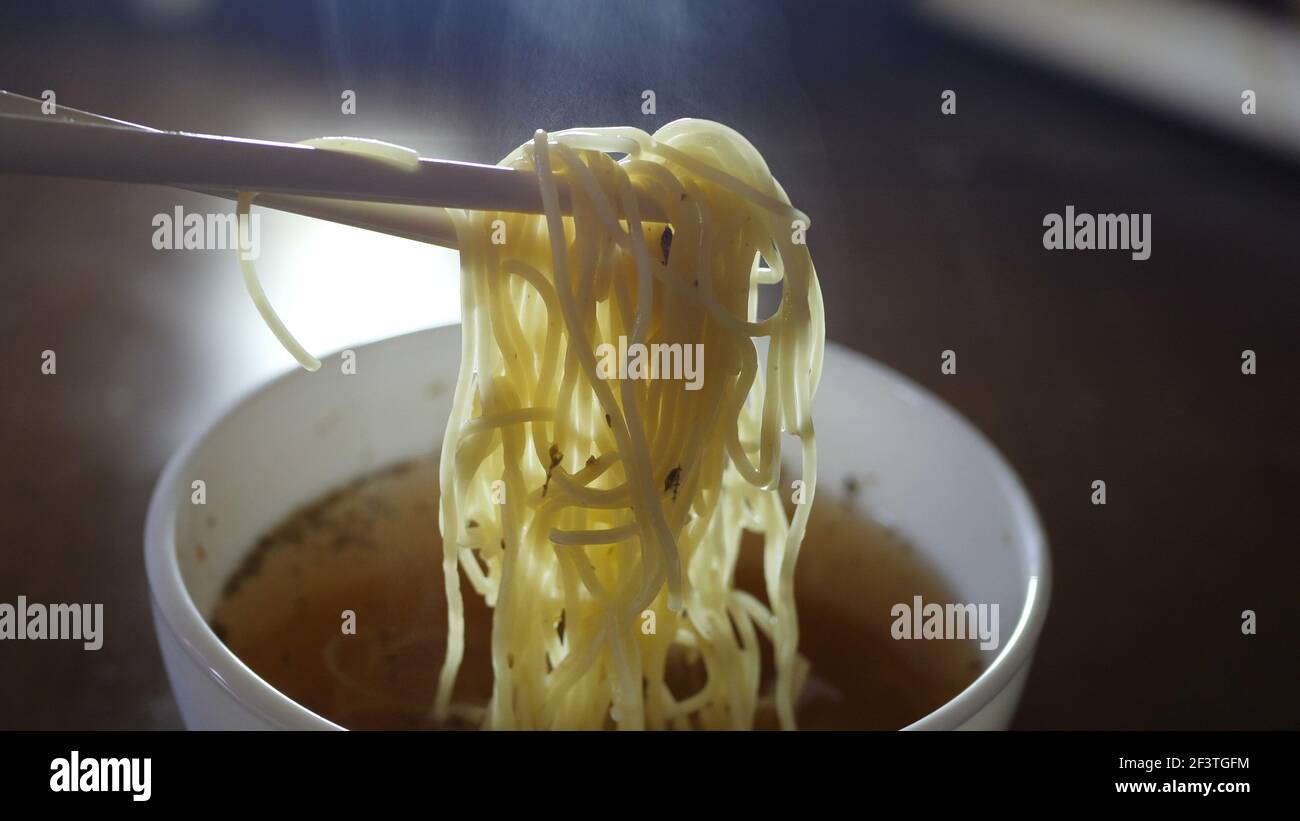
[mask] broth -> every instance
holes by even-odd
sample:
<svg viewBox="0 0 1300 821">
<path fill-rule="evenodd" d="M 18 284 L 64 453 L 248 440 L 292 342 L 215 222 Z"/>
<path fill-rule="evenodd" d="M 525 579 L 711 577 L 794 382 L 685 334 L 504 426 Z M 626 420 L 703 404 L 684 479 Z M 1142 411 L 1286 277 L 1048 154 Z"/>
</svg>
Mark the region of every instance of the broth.
<svg viewBox="0 0 1300 821">
<path fill-rule="evenodd" d="M 228 581 L 211 625 L 229 648 L 270 685 L 320 715 L 351 729 L 424 729 L 444 651 L 446 614 L 437 519 L 437 460 L 407 461 L 361 478 L 292 514 L 259 542 Z M 898 729 L 920 718 L 954 697 L 977 676 L 983 664 L 976 640 L 896 641 L 890 637 L 891 606 L 920 594 L 926 601 L 955 601 L 945 586 L 907 542 L 858 511 L 854 485 L 839 499 L 823 491 L 815 504 L 795 575 L 802 652 L 812 663 L 812 674 L 797 711 L 800 729 Z M 454 698 L 486 704 L 492 685 L 489 639 L 492 612 L 463 579 L 467 646 Z M 761 537 L 745 533 L 736 584 L 763 600 Z M 355 613 L 356 635 L 342 634 L 344 610 Z M 759 714 L 759 727 L 776 727 L 775 715 Z M 686 680 L 671 683 L 679 698 L 691 689 Z M 771 671 L 770 655 L 764 647 L 764 671 Z"/>
</svg>

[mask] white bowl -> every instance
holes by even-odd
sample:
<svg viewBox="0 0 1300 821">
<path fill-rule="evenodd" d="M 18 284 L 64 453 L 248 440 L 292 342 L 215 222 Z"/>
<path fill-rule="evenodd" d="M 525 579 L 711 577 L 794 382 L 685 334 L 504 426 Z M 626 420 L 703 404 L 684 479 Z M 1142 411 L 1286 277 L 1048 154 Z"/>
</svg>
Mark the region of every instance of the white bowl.
<svg viewBox="0 0 1300 821">
<path fill-rule="evenodd" d="M 370 469 L 433 451 L 441 440 L 459 362 L 460 326 L 448 326 L 409 334 L 356 348 L 356 374 L 344 375 L 334 356 L 315 375 L 295 370 L 254 391 L 185 444 L 168 463 L 155 490 L 146 520 L 145 557 L 157 634 L 172 687 L 186 725 L 192 729 L 342 729 L 275 690 L 224 646 L 207 624 L 226 579 L 258 538 L 293 510 Z M 949 582 L 960 602 L 998 604 L 1002 616 L 996 656 L 963 692 L 907 729 L 994 729 L 1007 727 L 1021 694 L 1048 607 L 1050 565 L 1044 533 L 1026 491 L 1004 459 L 974 427 L 944 403 L 900 375 L 860 355 L 829 344 L 815 411 L 819 447 L 819 485 L 840 488 L 847 477 L 872 476 L 864 494 L 871 509 L 900 531 Z M 206 484 L 206 505 L 191 505 L 192 481 Z"/>
</svg>

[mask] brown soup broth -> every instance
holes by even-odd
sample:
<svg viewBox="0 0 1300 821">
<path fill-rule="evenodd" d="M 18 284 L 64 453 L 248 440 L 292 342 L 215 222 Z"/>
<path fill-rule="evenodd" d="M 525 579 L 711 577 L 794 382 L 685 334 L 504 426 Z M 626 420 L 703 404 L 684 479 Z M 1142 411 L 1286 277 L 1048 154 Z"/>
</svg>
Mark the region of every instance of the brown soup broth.
<svg viewBox="0 0 1300 821">
<path fill-rule="evenodd" d="M 402 463 L 363 477 L 292 514 L 257 544 L 228 582 L 211 624 L 227 646 L 269 684 L 318 714 L 351 729 L 425 729 L 444 652 L 446 616 L 437 517 L 437 460 L 425 459 Z M 802 729 L 896 729 L 913 722 L 954 697 L 978 675 L 983 663 L 975 640 L 897 641 L 890 636 L 891 606 L 920 594 L 926 601 L 955 601 L 943 583 L 902 538 L 863 515 L 854 504 L 853 487 L 839 500 L 824 492 L 815 503 L 795 577 L 802 652 L 810 660 L 813 673 L 797 711 Z M 467 646 L 455 699 L 486 704 L 492 685 L 489 640 L 492 610 L 463 582 Z M 761 536 L 745 533 L 736 584 L 764 601 Z M 668 683 L 679 696 L 689 691 L 689 671 L 680 671 L 679 680 Z M 343 635 L 343 611 L 355 613 L 356 634 Z M 759 727 L 776 727 L 774 715 L 760 714 Z M 764 670 L 771 670 L 769 647 L 764 647 Z"/>
</svg>

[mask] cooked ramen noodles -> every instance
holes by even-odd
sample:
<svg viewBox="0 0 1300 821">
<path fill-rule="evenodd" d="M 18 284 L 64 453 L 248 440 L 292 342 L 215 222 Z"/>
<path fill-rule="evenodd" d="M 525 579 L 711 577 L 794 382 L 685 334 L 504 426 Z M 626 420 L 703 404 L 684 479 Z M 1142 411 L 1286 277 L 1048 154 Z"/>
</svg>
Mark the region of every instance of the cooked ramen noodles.
<svg viewBox="0 0 1300 821">
<path fill-rule="evenodd" d="M 825 328 L 818 279 L 803 239 L 810 220 L 792 205 L 755 148 L 736 132 L 713 122 L 682 119 L 650 135 L 632 128 L 578 129 L 535 136 L 501 162 L 536 175 L 543 214 L 452 211 L 462 259 L 462 357 L 452 410 L 441 449 L 439 510 L 447 638 L 428 718 L 437 725 L 458 721 L 486 728 L 749 728 L 766 711 L 784 728 L 796 727 L 796 706 L 810 673 L 800 642 L 794 587 L 795 568 L 816 490 L 816 449 L 811 409 L 822 366 Z M 484 701 L 459 698 L 457 683 L 464 658 L 466 595 L 490 607 L 491 694 Z M 251 295 L 279 339 L 308 368 L 320 365 L 283 327 L 258 286 L 251 262 L 241 259 Z M 736 571 L 744 533 L 753 533 L 761 551 L 762 589 L 753 594 L 736 586 Z M 332 141 L 319 147 L 359 152 L 398 165 L 414 162 L 414 152 L 373 142 Z M 797 439 L 800 468 L 782 473 L 782 435 Z M 768 316 L 758 316 L 761 285 L 780 286 L 780 303 Z M 693 670 L 691 692 L 674 692 L 667 676 L 684 668 Z M 246 214 L 254 195 L 244 194 L 239 209 Z"/>
</svg>

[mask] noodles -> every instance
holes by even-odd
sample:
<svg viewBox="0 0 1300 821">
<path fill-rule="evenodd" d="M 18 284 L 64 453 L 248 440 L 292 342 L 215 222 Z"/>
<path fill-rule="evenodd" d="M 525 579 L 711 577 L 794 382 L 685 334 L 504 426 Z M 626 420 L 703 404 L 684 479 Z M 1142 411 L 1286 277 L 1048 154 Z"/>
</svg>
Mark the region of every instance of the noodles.
<svg viewBox="0 0 1300 821">
<path fill-rule="evenodd" d="M 240 248 L 239 260 L 246 288 L 261 317 L 282 345 L 306 370 L 314 372 L 320 368 L 321 362 L 306 350 L 289 331 L 271 305 L 262 288 L 253 263 Z M 408 148 L 376 140 L 338 137 L 323 137 L 305 141 L 301 143 L 319 149 L 350 152 L 403 168 L 413 168 L 418 162 L 418 153 Z M 248 221 L 252 199 L 258 195 L 254 192 L 241 192 L 237 201 L 237 217 L 241 226 Z"/>
<path fill-rule="evenodd" d="M 755 149 L 736 132 L 710 121 L 680 120 L 651 135 L 630 128 L 595 128 L 536 135 L 501 162 L 537 175 L 544 215 L 452 211 L 462 257 L 462 359 L 441 455 L 443 566 L 448 609 L 447 647 L 430 720 L 481 714 L 454 697 L 465 642 L 461 574 L 494 609 L 491 644 L 495 689 L 481 716 L 484 728 L 749 728 L 767 705 L 789 729 L 808 666 L 801 656 L 793 586 L 795 565 L 815 492 L 816 457 L 811 404 L 819 380 L 824 336 L 819 285 L 802 237 L 808 218 L 793 207 Z M 760 597 L 735 589 L 734 575 L 744 529 L 763 533 L 765 589 Z M 781 464 L 781 433 L 798 437 L 803 463 L 793 519 L 787 522 L 782 496 L 792 491 Z M 264 318 L 300 363 L 308 356 L 277 321 L 247 265 L 245 278 Z M 757 317 L 759 284 L 781 283 L 781 304 L 770 317 Z M 771 692 L 765 694 L 760 637 L 772 646 Z M 643 222 L 640 205 L 652 202 L 669 224 Z M 561 214 L 558 191 L 561 184 L 570 194 L 570 214 Z M 700 371 L 693 380 L 680 373 L 692 361 Z M 631 350 L 641 357 L 609 368 Z M 767 338 L 765 359 L 754 342 Z"/>
</svg>

